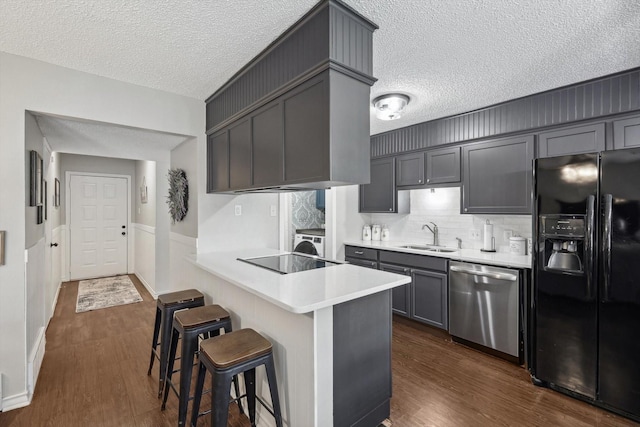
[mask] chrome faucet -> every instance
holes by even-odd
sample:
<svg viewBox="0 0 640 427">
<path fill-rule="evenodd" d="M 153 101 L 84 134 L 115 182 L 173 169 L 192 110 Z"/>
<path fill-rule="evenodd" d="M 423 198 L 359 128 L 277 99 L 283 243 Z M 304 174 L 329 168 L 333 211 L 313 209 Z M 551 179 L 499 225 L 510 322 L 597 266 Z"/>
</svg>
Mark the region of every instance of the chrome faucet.
<svg viewBox="0 0 640 427">
<path fill-rule="evenodd" d="M 435 246 L 439 246 L 438 228 L 436 224 L 432 222 L 430 222 L 433 226 L 433 228 L 427 224 L 424 224 L 422 228 L 423 230 L 426 228 L 433 233 L 433 245 Z"/>
<path fill-rule="evenodd" d="M 462 249 L 462 239 L 457 237 L 455 238 L 457 242 L 457 247 L 458 249 Z"/>
</svg>

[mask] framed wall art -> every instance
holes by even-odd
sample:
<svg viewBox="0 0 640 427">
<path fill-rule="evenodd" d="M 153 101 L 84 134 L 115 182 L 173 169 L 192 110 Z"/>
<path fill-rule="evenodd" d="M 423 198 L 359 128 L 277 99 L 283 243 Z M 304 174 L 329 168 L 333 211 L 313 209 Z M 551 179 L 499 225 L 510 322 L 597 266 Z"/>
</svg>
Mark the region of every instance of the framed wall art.
<svg viewBox="0 0 640 427">
<path fill-rule="evenodd" d="M 43 204 L 43 163 L 42 158 L 38 152 L 31 149 L 30 154 L 30 206 L 37 206 Z"/>
</svg>

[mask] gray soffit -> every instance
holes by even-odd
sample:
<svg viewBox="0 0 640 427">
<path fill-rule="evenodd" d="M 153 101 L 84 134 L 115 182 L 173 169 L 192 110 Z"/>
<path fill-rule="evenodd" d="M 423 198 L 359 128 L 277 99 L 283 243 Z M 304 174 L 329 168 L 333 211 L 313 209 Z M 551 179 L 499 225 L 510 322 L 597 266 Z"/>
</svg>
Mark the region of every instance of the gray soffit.
<svg viewBox="0 0 640 427">
<path fill-rule="evenodd" d="M 169 152 L 189 138 L 188 136 L 165 133 L 143 129 L 120 126 L 113 124 L 63 118 L 34 113 L 39 127 L 53 151 L 58 152 L 127 159 L 160 161 L 169 159 Z"/>
<path fill-rule="evenodd" d="M 371 90 L 371 99 L 385 92 L 402 92 L 413 98 L 402 118 L 391 122 L 378 121 L 372 114 L 371 130 L 373 134 L 483 107 L 500 102 L 640 66 L 640 2 L 633 0 L 528 0 L 344 0 L 347 4 L 381 27 L 374 35 L 374 76 L 379 79 Z M 0 50 L 119 80 L 204 100 L 315 4 L 315 0 L 282 0 L 271 2 L 259 0 L 209 1 L 192 0 L 168 1 L 2 0 L 0 4 Z"/>
</svg>

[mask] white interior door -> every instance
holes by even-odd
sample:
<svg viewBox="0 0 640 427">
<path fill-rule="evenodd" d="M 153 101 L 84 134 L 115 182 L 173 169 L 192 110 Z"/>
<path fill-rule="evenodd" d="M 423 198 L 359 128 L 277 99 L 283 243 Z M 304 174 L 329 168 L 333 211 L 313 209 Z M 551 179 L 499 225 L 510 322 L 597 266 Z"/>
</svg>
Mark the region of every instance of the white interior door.
<svg viewBox="0 0 640 427">
<path fill-rule="evenodd" d="M 128 244 L 127 216 L 128 212 L 128 195 L 127 180 L 123 178 L 96 176 L 70 175 L 70 212 L 68 212 L 70 232 L 70 276 L 71 280 L 127 274 Z"/>
</svg>

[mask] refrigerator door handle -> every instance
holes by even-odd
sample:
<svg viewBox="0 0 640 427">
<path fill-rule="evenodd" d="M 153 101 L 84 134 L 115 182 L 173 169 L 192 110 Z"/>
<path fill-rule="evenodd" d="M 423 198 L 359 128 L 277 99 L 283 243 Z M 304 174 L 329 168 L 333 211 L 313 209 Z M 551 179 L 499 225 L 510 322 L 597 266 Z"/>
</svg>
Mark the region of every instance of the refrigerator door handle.
<svg viewBox="0 0 640 427">
<path fill-rule="evenodd" d="M 585 261 L 585 272 L 587 283 L 587 299 L 591 300 L 594 296 L 594 276 L 595 272 L 593 267 L 594 263 L 594 247 L 595 233 L 594 229 L 595 211 L 595 195 L 590 195 L 587 200 L 586 223 L 586 231 L 585 235 L 586 239 L 585 244 L 585 250 L 586 254 Z"/>
<path fill-rule="evenodd" d="M 604 210 L 603 233 L 602 251 L 603 253 L 603 284 L 604 289 L 603 302 L 607 302 L 609 298 L 610 286 L 611 262 L 611 251 L 612 219 L 612 208 L 613 198 L 611 194 L 604 194 Z"/>
</svg>

